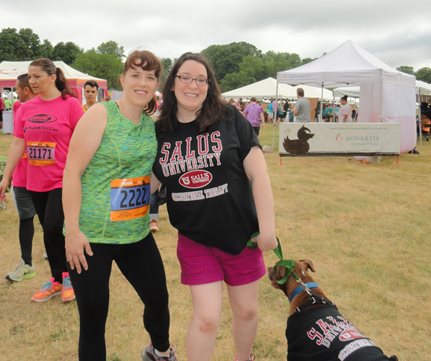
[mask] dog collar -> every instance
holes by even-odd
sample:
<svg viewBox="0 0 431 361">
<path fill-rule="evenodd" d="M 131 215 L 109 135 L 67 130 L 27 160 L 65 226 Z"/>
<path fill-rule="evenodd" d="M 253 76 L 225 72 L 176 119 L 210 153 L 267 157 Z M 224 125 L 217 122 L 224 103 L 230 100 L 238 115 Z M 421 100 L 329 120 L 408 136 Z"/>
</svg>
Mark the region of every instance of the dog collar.
<svg viewBox="0 0 431 361">
<path fill-rule="evenodd" d="M 304 290 L 304 286 L 301 284 L 291 293 L 292 294 L 288 297 L 290 302 L 301 292 Z M 311 289 L 316 288 L 318 287 L 318 283 L 314 282 L 309 282 L 305 283 L 306 288 Z"/>
</svg>

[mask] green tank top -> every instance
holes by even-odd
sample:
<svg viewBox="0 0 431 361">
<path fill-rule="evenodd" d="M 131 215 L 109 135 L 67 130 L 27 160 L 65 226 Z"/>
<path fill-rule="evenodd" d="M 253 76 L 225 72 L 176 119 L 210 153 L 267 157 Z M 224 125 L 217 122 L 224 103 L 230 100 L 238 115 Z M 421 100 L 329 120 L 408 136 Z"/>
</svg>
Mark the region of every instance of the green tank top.
<svg viewBox="0 0 431 361">
<path fill-rule="evenodd" d="M 80 228 L 91 243 L 118 244 L 128 244 L 136 242 L 146 237 L 149 232 L 149 200 L 150 194 L 149 181 L 157 147 L 154 122 L 150 117 L 144 114 L 139 124 L 134 124 L 121 114 L 115 101 L 104 103 L 108 114 L 106 128 L 99 147 L 90 162 L 82 177 L 82 202 L 80 214 Z"/>
</svg>

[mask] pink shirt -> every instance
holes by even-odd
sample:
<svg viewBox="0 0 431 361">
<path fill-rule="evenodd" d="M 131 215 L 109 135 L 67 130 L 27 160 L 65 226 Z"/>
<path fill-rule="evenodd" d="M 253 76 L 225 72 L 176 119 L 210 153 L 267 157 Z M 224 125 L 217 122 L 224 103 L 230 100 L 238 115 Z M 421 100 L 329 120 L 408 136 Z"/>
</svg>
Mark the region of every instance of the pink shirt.
<svg viewBox="0 0 431 361">
<path fill-rule="evenodd" d="M 24 138 L 26 146 L 27 160 L 27 175 L 26 188 L 31 191 L 44 192 L 59 188 L 62 188 L 63 171 L 65 166 L 70 139 L 78 121 L 83 113 L 81 105 L 77 99 L 69 96 L 63 100 L 61 96 L 50 101 L 43 100 L 38 96 L 22 104 L 17 117 L 17 127 L 14 133 L 16 137 Z"/>
<path fill-rule="evenodd" d="M 22 157 L 18 163 L 14 171 L 12 179 L 12 183 L 14 187 L 26 187 L 27 162 L 26 158 L 27 156 L 25 152 Z M 17 100 L 14 104 L 14 129 L 13 133 L 16 137 L 16 131 L 18 128 L 18 121 L 23 121 L 19 114 L 20 110 L 21 103 Z"/>
</svg>

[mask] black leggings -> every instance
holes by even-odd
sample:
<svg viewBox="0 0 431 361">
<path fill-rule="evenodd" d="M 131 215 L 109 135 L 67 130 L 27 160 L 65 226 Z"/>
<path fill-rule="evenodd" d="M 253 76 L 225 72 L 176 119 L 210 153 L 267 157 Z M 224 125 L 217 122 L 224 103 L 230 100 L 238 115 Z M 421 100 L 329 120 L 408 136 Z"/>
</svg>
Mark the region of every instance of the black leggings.
<svg viewBox="0 0 431 361">
<path fill-rule="evenodd" d="M 170 322 L 165 271 L 159 251 L 151 233 L 147 237 L 136 243 L 123 245 L 97 244 L 91 243 L 93 256 L 86 256 L 88 264 L 88 270 L 77 274 L 76 270 L 69 270 L 78 306 L 80 318 L 79 361 L 106 361 L 105 326 L 108 313 L 109 297 L 109 282 L 113 261 L 115 261 L 122 273 L 134 288 L 145 306 L 143 317 L 144 327 L 148 331 L 153 346 L 162 352 L 169 348 L 169 326 Z"/>
<path fill-rule="evenodd" d="M 45 192 L 38 192 L 30 191 L 34 206 L 39 219 L 42 226 L 45 249 L 47 254 L 52 276 L 58 282 L 62 283 L 62 273 L 67 271 L 65 252 L 65 239 L 62 232 L 63 231 L 64 215 L 62 205 L 62 189 L 60 188 Z"/>
</svg>

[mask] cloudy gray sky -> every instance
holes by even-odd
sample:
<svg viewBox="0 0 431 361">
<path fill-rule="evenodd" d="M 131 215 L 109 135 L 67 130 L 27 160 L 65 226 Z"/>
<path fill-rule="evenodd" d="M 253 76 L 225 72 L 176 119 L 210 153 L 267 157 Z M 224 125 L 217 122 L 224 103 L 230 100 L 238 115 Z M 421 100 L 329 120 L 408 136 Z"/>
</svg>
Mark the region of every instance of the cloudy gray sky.
<svg viewBox="0 0 431 361">
<path fill-rule="evenodd" d="M 104 41 L 114 40 L 128 52 L 135 49 L 149 49 L 161 57 L 175 58 L 186 51 L 200 51 L 210 45 L 244 41 L 254 45 L 263 52 L 270 51 L 296 53 L 302 58 L 307 57 L 315 58 L 333 49 L 349 38 L 391 66 L 410 65 L 416 70 L 425 66 L 431 67 L 431 0 L 412 0 L 406 1 L 384 0 L 304 0 L 300 1 L 282 0 L 247 1 L 243 0 L 161 0 L 157 1 L 133 0 L 79 0 L 65 1 L 39 0 L 0 0 L 0 28 L 30 28 L 43 39 L 47 39 L 54 45 L 59 42 L 72 41 L 86 50 L 97 46 Z"/>
</svg>

